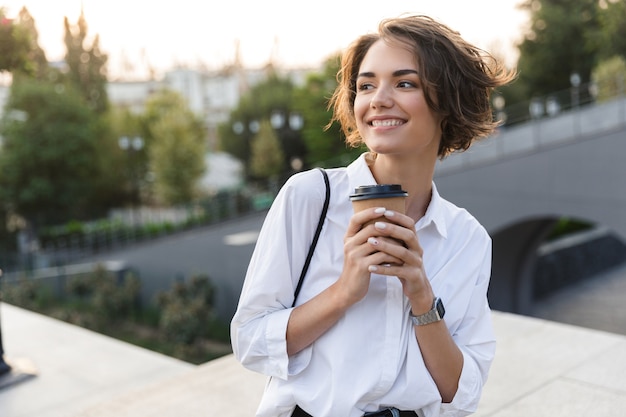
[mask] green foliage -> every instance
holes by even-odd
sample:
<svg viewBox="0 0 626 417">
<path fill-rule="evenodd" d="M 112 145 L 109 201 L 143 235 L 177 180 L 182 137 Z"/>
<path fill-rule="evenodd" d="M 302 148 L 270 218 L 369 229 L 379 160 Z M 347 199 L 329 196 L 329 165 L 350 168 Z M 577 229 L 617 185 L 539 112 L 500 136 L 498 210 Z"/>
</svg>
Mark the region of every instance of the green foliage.
<svg viewBox="0 0 626 417">
<path fill-rule="evenodd" d="M 71 26 L 66 17 L 64 23 L 65 28 L 66 62 L 69 68 L 68 77 L 71 83 L 81 92 L 88 107 L 97 113 L 104 113 L 109 107 L 106 85 L 107 81 L 106 72 L 107 55 L 100 50 L 98 36 L 96 36 L 90 45 L 87 44 L 88 26 L 82 11 L 75 28 Z"/>
<path fill-rule="evenodd" d="M 555 225 L 553 229 L 546 239 L 546 240 L 551 241 L 555 240 L 574 233 L 590 229 L 594 226 L 588 222 L 576 219 L 572 219 L 567 217 L 561 217 Z"/>
<path fill-rule="evenodd" d="M 14 283 L 2 283 L 2 301 L 31 310 L 153 350 L 193 363 L 199 364 L 231 352 L 229 341 L 228 325 L 214 318 L 213 305 L 215 290 L 207 277 L 201 276 L 193 277 L 188 284 L 176 284 L 168 291 L 159 294 L 161 308 L 152 305 L 144 306 L 138 303 L 140 281 L 135 275 L 127 274 L 120 283 L 113 274 L 98 266 L 89 274 L 69 278 L 65 287 L 65 294 L 53 295 L 49 287 L 40 280 L 23 277 Z"/>
<path fill-rule="evenodd" d="M 116 282 L 116 276 L 100 265 L 86 278 L 82 277 L 74 277 L 68 281 L 68 293 L 79 298 L 79 299 L 89 303 L 92 309 L 93 315 L 92 319 L 97 326 L 102 326 L 107 323 L 113 323 L 125 318 L 136 314 L 138 300 L 140 288 L 140 281 L 136 276 L 130 273 L 124 277 L 121 283 Z"/>
<path fill-rule="evenodd" d="M 340 55 L 328 57 L 320 72 L 310 74 L 304 86 L 296 90 L 294 100 L 297 108 L 303 115 L 306 122 L 302 133 L 307 149 L 307 166 L 315 165 L 327 161 L 329 165 L 344 165 L 346 161 L 353 160 L 363 149 L 352 149 L 347 146 L 338 124 L 334 122 L 328 129 L 326 128 L 332 116 L 332 110 L 328 108 L 330 98 L 337 85 L 336 75 L 339 69 Z"/>
<path fill-rule="evenodd" d="M 30 41 L 28 32 L 18 23 L 17 24 L 11 19 L 7 18 L 4 9 L 0 7 L 0 71 L 27 71 L 29 63 L 28 55 L 30 47 Z"/>
<path fill-rule="evenodd" d="M 525 86 L 527 98 L 537 95 L 544 95 L 557 90 L 562 90 L 570 87 L 570 75 L 575 72 L 580 75 L 583 83 L 588 82 L 597 51 L 587 40 L 586 33 L 596 32 L 599 26 L 598 17 L 598 0 L 573 0 L 566 2 L 559 0 L 528 0 L 522 6 L 531 13 L 531 28 L 519 46 L 520 56 L 518 65 L 520 82 Z"/>
<path fill-rule="evenodd" d="M 2 301 L 28 309 L 38 311 L 45 308 L 51 304 L 52 300 L 52 295 L 48 288 L 41 286 L 34 280 L 30 279 L 25 276 L 20 276 L 17 283 L 9 285 L 3 283 L 1 287 L 2 293 Z"/>
<path fill-rule="evenodd" d="M 38 43 L 38 34 L 35 22 L 33 18 L 24 6 L 18 14 L 18 26 L 28 40 L 28 45 L 26 55 L 26 61 L 21 71 L 18 67 L 16 76 L 20 73 L 28 75 L 38 79 L 48 79 L 56 75 L 56 71 L 49 67 L 45 53 Z"/>
<path fill-rule="evenodd" d="M 248 176 L 254 176 L 259 167 L 257 163 L 252 169 L 252 143 L 256 132 L 249 128 L 262 120 L 270 120 L 274 113 L 288 115 L 296 113 L 302 116 L 304 122 L 300 130 L 289 129 L 287 125 L 275 129 L 284 157 L 281 173 L 291 173 L 291 161 L 297 158 L 304 161 L 304 168 L 314 165 L 334 166 L 343 165 L 356 157 L 363 149 L 350 149 L 346 144 L 336 122 L 327 129 L 332 114 L 328 107 L 330 98 L 337 84 L 336 75 L 339 68 L 339 55 L 333 55 L 327 59 L 321 71 L 309 74 L 304 86 L 296 87 L 287 79 L 281 78 L 271 72 L 266 80 L 252 87 L 247 95 L 243 96 L 237 108 L 232 111 L 228 121 L 219 127 L 220 144 L 222 149 L 240 159 L 246 168 Z"/>
<path fill-rule="evenodd" d="M 589 34 L 589 40 L 592 44 L 599 52 L 599 58 L 605 60 L 617 55 L 626 58 L 626 3 L 622 0 L 608 0 L 599 3 L 600 11 L 598 15 L 600 28 L 598 32 Z"/>
<path fill-rule="evenodd" d="M 157 302 L 162 311 L 159 325 L 168 339 L 172 340 L 185 345 L 191 345 L 199 338 L 207 335 L 209 325 L 214 319 L 213 308 L 215 288 L 207 276 L 193 276 L 188 284 L 182 282 L 176 283 L 170 293 L 159 293 Z"/>
<path fill-rule="evenodd" d="M 138 205 L 150 195 L 148 176 L 148 150 L 149 144 L 143 134 L 141 115 L 133 114 L 129 109 L 120 107 L 113 107 L 100 119 L 105 131 L 100 142 L 101 148 L 99 164 L 102 172 L 107 175 L 92 180 L 101 183 L 98 188 L 102 190 L 99 195 L 103 196 L 101 205 L 105 206 L 115 201 L 116 207 Z M 130 141 L 128 149 L 122 149 L 121 144 L 124 137 Z M 132 142 L 141 137 L 141 148 L 137 149 Z"/>
<path fill-rule="evenodd" d="M 509 88 L 504 89 L 509 104 L 558 91 L 570 88 L 570 77 L 574 72 L 579 74 L 583 85 L 591 80 L 592 69 L 600 62 L 615 56 L 626 57 L 626 3 L 622 1 L 572 0 L 565 2 L 558 0 L 527 0 L 520 6 L 531 15 L 531 26 L 519 47 L 520 53 L 518 68 L 520 74 L 515 89 Z M 587 92 L 581 91 L 583 101 Z M 568 103 L 560 103 L 566 107 Z"/>
<path fill-rule="evenodd" d="M 603 101 L 614 97 L 618 94 L 623 94 L 626 86 L 626 59 L 621 56 L 615 56 L 601 63 L 592 71 L 592 79 L 597 87 L 597 97 L 598 101 Z"/>
<path fill-rule="evenodd" d="M 90 209 L 95 190 L 89 180 L 99 175 L 97 168 L 98 148 L 94 134 L 94 115 L 85 106 L 81 98 L 68 87 L 24 78 L 14 82 L 0 131 L 4 138 L 3 148 L 0 154 L 0 201 L 36 225 L 53 224 L 73 218 L 79 218 Z"/>
<path fill-rule="evenodd" d="M 252 86 L 248 92 L 242 96 L 237 108 L 232 111 L 228 121 L 219 127 L 220 147 L 243 162 L 249 177 L 252 173 L 251 166 L 252 152 L 251 143 L 262 120 L 270 120 L 273 113 L 280 113 L 287 119 L 296 106 L 294 102 L 294 86 L 291 80 L 280 76 L 275 71 L 270 71 L 264 81 Z M 302 141 L 301 132 L 291 129 L 286 122 L 284 126 L 275 128 L 282 149 L 284 157 L 280 167 L 281 172 L 289 171 L 289 163 L 291 159 L 297 157 L 301 158 L 305 157 L 306 149 Z"/>
<path fill-rule="evenodd" d="M 254 137 L 252 141 L 252 150 L 250 166 L 251 173 L 256 177 L 265 178 L 273 177 L 279 175 L 283 169 L 284 156 L 277 136 L 269 121 L 265 120 L 260 123 L 260 128 L 258 132 Z"/>
<path fill-rule="evenodd" d="M 202 123 L 189 109 L 184 99 L 176 92 L 164 90 L 154 96 L 146 105 L 146 111 L 145 122 L 148 127 L 150 147 L 149 151 L 151 170 L 154 174 L 154 181 L 157 200 L 174 205 L 192 202 L 198 197 L 197 186 L 206 168 L 205 164 L 206 144 L 204 138 L 204 131 Z"/>
</svg>

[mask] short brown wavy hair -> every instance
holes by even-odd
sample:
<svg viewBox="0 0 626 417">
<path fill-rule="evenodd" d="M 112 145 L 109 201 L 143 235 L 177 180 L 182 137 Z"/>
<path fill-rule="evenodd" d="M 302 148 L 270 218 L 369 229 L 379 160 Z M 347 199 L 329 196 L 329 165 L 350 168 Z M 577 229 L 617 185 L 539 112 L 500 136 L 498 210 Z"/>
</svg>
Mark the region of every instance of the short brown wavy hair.
<svg viewBox="0 0 626 417">
<path fill-rule="evenodd" d="M 475 139 L 490 135 L 499 124 L 494 121 L 490 104 L 490 95 L 494 88 L 507 84 L 515 78 L 515 71 L 507 69 L 489 53 L 466 42 L 459 33 L 427 16 L 420 14 L 382 20 L 377 33 L 363 35 L 353 42 L 343 54 L 339 71 L 337 75 L 338 85 L 329 103 L 334 112 L 330 124 L 335 121 L 339 123 L 349 145 L 356 147 L 362 145 L 362 138 L 357 128 L 354 113 L 354 104 L 356 93 L 356 80 L 361 63 L 372 44 L 379 40 L 401 44 L 415 55 L 419 69 L 422 86 L 428 106 L 442 117 L 442 135 L 438 155 L 442 159 L 452 152 L 467 150 Z"/>
</svg>

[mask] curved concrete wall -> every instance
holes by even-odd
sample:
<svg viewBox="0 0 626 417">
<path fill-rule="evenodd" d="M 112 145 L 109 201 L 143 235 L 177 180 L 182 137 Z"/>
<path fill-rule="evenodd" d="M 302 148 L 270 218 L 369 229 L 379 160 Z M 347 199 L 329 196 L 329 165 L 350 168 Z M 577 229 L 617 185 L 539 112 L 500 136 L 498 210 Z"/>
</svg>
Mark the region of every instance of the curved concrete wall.
<svg viewBox="0 0 626 417">
<path fill-rule="evenodd" d="M 495 309 L 521 313 L 526 313 L 532 304 L 532 276 L 537 249 L 558 219 L 562 217 L 578 218 L 605 226 L 626 242 L 626 111 L 626 101 L 621 99 L 608 104 L 590 107 L 580 111 L 506 130 L 476 145 L 463 154 L 453 155 L 438 166 L 435 181 L 441 194 L 456 204 L 469 210 L 487 229 L 494 241 L 494 257 L 492 283 L 490 289 L 490 302 Z"/>
</svg>

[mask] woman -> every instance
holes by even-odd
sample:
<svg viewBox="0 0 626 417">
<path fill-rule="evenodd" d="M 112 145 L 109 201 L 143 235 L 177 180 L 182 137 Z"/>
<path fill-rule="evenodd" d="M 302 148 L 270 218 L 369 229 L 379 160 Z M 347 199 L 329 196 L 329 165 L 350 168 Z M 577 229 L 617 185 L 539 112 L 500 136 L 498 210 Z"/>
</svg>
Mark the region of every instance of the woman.
<svg viewBox="0 0 626 417">
<path fill-rule="evenodd" d="M 287 180 L 269 211 L 250 263 L 239 304 L 230 329 L 235 356 L 248 368 L 271 376 L 256 416 L 356 417 L 366 415 L 412 416 L 467 415 L 475 411 L 495 352 L 495 341 L 486 297 L 491 267 L 491 241 L 485 230 L 468 212 L 441 198 L 433 182 L 436 161 L 454 151 L 467 149 L 475 139 L 488 135 L 495 128 L 489 103 L 490 90 L 508 82 L 514 77 L 484 52 L 464 41 L 455 31 L 425 16 L 409 16 L 381 21 L 378 33 L 362 36 L 345 52 L 331 105 L 350 145 L 365 144 L 369 150 L 346 168 L 327 169 L 331 186 L 331 200 L 324 227 L 295 308 L 290 308 L 297 282 L 325 197 L 324 181 L 316 170 L 300 173 Z M 379 207 L 354 213 L 348 196 L 359 186 L 376 184 L 400 184 L 408 193 L 405 215 Z M 361 226 L 374 219 L 374 225 Z"/>
</svg>

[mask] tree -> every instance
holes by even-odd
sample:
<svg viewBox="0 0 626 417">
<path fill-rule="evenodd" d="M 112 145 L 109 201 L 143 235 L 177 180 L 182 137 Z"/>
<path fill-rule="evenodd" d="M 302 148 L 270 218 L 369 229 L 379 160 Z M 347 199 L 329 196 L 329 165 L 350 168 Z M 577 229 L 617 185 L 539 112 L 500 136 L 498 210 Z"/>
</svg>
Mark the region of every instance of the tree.
<svg viewBox="0 0 626 417">
<path fill-rule="evenodd" d="M 192 202 L 197 196 L 197 185 L 205 170 L 205 162 L 206 146 L 204 130 L 201 120 L 192 113 L 187 106 L 185 101 L 178 93 L 164 89 L 146 103 L 147 108 L 145 118 L 148 133 L 150 168 L 154 175 L 155 191 L 159 201 L 171 204 L 182 204 Z"/>
<path fill-rule="evenodd" d="M 528 0 L 520 6 L 531 13 L 531 28 L 519 46 L 520 54 L 518 65 L 519 81 L 524 87 L 528 98 L 570 88 L 570 76 L 574 73 L 578 73 L 583 83 L 588 82 L 596 59 L 597 49 L 588 39 L 587 34 L 599 30 L 598 11 L 598 0 L 570 0 L 566 2 L 562 0 Z"/>
<path fill-rule="evenodd" d="M 137 205 L 142 203 L 141 193 L 146 187 L 146 177 L 148 170 L 147 155 L 141 129 L 141 117 L 122 107 L 113 107 L 105 114 L 98 118 L 99 134 L 98 144 L 99 150 L 97 163 L 102 173 L 98 178 L 93 178 L 94 187 L 99 190 L 96 203 L 102 208 L 119 207 L 126 205 Z M 122 149 L 124 137 L 131 141 L 128 149 Z M 132 142 L 139 140 L 142 146 L 138 149 Z"/>
<path fill-rule="evenodd" d="M 39 35 L 33 18 L 25 7 L 23 7 L 18 14 L 18 24 L 28 40 L 28 44 L 26 56 L 27 63 L 26 61 L 25 73 L 39 79 L 47 79 L 50 75 L 50 68 L 44 51 L 39 45 L 38 41 Z"/>
<path fill-rule="evenodd" d="M 599 23 L 601 30 L 598 32 L 589 34 L 593 46 L 599 50 L 601 59 L 608 59 L 615 56 L 621 56 L 626 58 L 626 3 L 622 0 L 611 0 L 600 2 Z"/>
<path fill-rule="evenodd" d="M 626 87 L 626 59 L 621 56 L 615 56 L 599 64 L 592 72 L 592 78 L 597 88 L 597 100 L 602 101 L 613 98 L 618 94 L 623 94 Z"/>
<path fill-rule="evenodd" d="M 272 126 L 269 121 L 265 120 L 260 123 L 260 127 L 258 132 L 254 137 L 252 141 L 252 148 L 250 166 L 251 173 L 255 176 L 261 178 L 268 178 L 275 177 L 282 173 L 284 157 L 278 138 Z"/>
<path fill-rule="evenodd" d="M 65 42 L 67 50 L 66 57 L 66 63 L 69 69 L 68 76 L 70 81 L 82 94 L 89 107 L 98 113 L 104 113 L 109 107 L 106 88 L 107 78 L 106 64 L 108 59 L 107 55 L 102 53 L 99 46 L 99 36 L 96 35 L 91 45 L 87 44 L 88 25 L 82 10 L 76 27 L 71 27 L 66 16 L 64 21 L 65 31 Z"/>
<path fill-rule="evenodd" d="M 326 60 L 320 72 L 310 74 L 307 78 L 305 85 L 294 92 L 294 99 L 295 107 L 303 116 L 306 121 L 302 134 L 307 151 L 307 165 L 311 166 L 320 163 L 331 165 L 343 165 L 348 161 L 354 159 L 358 153 L 362 152 L 362 148 L 350 148 L 346 145 L 344 137 L 336 121 L 329 129 L 325 129 L 332 117 L 332 110 L 328 108 L 330 98 L 337 85 L 336 75 L 339 68 L 340 56 L 335 54 Z"/>
<path fill-rule="evenodd" d="M 247 93 L 242 96 L 237 107 L 231 113 L 228 121 L 219 127 L 220 147 L 243 162 L 249 177 L 251 173 L 251 142 L 258 130 L 261 120 L 270 120 L 273 114 L 281 114 L 286 121 L 297 107 L 294 101 L 294 85 L 290 79 L 280 76 L 270 68 L 266 80 L 251 87 Z M 284 158 L 281 166 L 282 172 L 289 172 L 292 158 L 305 158 L 306 150 L 300 131 L 289 127 L 288 123 L 283 123 L 281 127 L 276 127 L 276 133 L 282 149 Z"/>
<path fill-rule="evenodd" d="M 27 72 L 29 64 L 28 55 L 31 41 L 28 37 L 28 33 L 16 22 L 6 17 L 4 9 L 0 7 L 0 71 L 13 71 L 15 70 Z"/>
<path fill-rule="evenodd" d="M 58 224 L 73 219 L 82 219 L 90 212 L 95 191 L 90 179 L 99 177 L 98 167 L 94 162 L 97 158 L 98 149 L 93 132 L 95 121 L 93 113 L 88 110 L 79 94 L 70 88 L 30 79 L 21 79 L 13 84 L 0 131 L 4 139 L 0 160 L 0 200 L 12 212 L 19 214 L 35 226 Z"/>
</svg>

